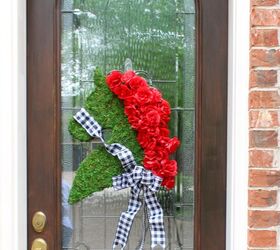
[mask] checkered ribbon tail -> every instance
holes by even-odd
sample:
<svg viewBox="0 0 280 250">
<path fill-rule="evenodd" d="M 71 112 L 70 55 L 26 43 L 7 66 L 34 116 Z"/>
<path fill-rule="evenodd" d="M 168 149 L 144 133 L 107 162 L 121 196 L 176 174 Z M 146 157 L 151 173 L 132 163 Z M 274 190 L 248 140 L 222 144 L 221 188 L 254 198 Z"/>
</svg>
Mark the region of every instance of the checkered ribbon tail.
<svg viewBox="0 0 280 250">
<path fill-rule="evenodd" d="M 113 250 L 117 247 L 125 248 L 131 227 L 135 216 L 141 207 L 142 203 L 140 197 L 141 190 L 143 190 L 144 197 L 144 201 L 148 209 L 149 219 L 149 224 L 151 232 L 151 246 L 152 248 L 158 245 L 165 249 L 165 235 L 163 219 L 163 211 L 157 199 L 156 194 L 161 185 L 162 179 L 151 172 L 136 164 L 132 152 L 124 146 L 117 143 L 106 145 L 102 135 L 102 128 L 86 110 L 83 108 L 73 117 L 77 122 L 81 124 L 84 129 L 93 137 L 97 137 L 101 139 L 108 153 L 114 156 L 117 156 L 126 172 L 118 176 L 113 177 L 113 186 L 115 190 L 119 190 L 130 187 L 131 189 L 131 196 L 129 202 L 127 211 L 123 212 L 120 217 L 115 238 L 113 245 Z"/>
</svg>

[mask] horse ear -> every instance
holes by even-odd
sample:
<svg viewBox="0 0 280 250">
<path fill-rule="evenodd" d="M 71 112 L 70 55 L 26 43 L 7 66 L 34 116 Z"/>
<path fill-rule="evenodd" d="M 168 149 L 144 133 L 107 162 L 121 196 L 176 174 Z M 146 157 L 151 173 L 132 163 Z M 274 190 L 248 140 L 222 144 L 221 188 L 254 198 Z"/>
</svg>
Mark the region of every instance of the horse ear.
<svg viewBox="0 0 280 250">
<path fill-rule="evenodd" d="M 93 89 L 85 101 L 84 107 L 98 122 L 104 129 L 112 129 L 120 124 L 125 117 L 123 110 L 123 106 L 119 99 L 111 92 L 106 83 L 105 76 L 100 68 L 96 68 L 93 75 Z M 88 141 L 92 139 L 80 125 L 72 118 L 71 118 L 69 122 L 68 129 L 71 135 L 76 139 L 83 142 Z"/>
<path fill-rule="evenodd" d="M 104 103 L 109 97 L 109 101 L 112 97 L 112 93 L 111 92 L 106 85 L 104 76 L 101 69 L 100 68 L 96 68 L 94 72 L 93 81 L 93 89 L 87 98 L 84 105 L 90 114 L 94 116 L 97 121 L 103 126 L 108 126 L 108 124 L 104 124 L 104 111 L 102 114 L 102 109 L 107 105 Z M 92 139 L 89 135 L 80 125 L 75 119 L 71 118 L 68 125 L 68 129 L 73 138 L 77 140 L 85 142 L 85 141 L 89 141 Z M 107 95 L 105 99 L 104 97 Z"/>
<path fill-rule="evenodd" d="M 94 86 L 92 91 L 89 96 L 85 101 L 85 105 L 89 111 L 95 115 L 95 117 L 99 118 L 97 114 L 100 114 L 99 109 L 99 104 L 101 108 L 102 106 L 102 97 L 100 101 L 98 97 L 96 97 L 100 91 L 100 93 L 104 92 L 104 87 L 106 91 L 106 87 L 105 78 L 104 76 L 101 69 L 100 68 L 96 68 L 94 72 L 93 82 Z M 72 137 L 77 140 L 84 142 L 90 141 L 92 139 L 86 131 L 72 118 L 69 121 L 68 125 L 68 129 Z M 100 122 L 100 119 L 97 120 Z M 101 117 L 101 121 L 102 123 L 102 119 Z"/>
<path fill-rule="evenodd" d="M 95 71 L 94 72 L 94 78 L 93 76 L 94 84 L 93 82 L 94 86 L 93 87 L 95 88 L 102 87 L 102 85 L 104 85 L 105 78 L 103 73 L 101 69 L 102 68 L 96 67 Z"/>
<path fill-rule="evenodd" d="M 93 80 L 94 84 L 93 90 L 87 98 L 85 102 L 84 107 L 96 120 L 103 128 L 110 129 L 119 124 L 120 117 L 124 116 L 123 108 L 121 103 L 119 99 L 113 94 L 107 85 L 105 77 L 101 69 L 97 67 L 94 72 Z"/>
</svg>

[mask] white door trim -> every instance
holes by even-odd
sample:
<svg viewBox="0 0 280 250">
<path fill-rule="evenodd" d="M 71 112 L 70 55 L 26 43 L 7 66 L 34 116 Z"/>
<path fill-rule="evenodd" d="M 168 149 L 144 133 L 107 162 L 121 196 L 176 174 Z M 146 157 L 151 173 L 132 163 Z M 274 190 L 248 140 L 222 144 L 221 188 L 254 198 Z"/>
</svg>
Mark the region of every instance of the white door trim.
<svg viewBox="0 0 280 250">
<path fill-rule="evenodd" d="M 228 67 L 229 71 L 228 80 L 228 134 L 227 173 L 227 231 L 226 250 L 243 250 L 247 249 L 247 231 L 248 209 L 248 164 L 249 132 L 248 125 L 249 121 L 248 114 L 249 73 L 249 65 L 250 9 L 250 0 L 229 0 L 229 54 Z"/>
<path fill-rule="evenodd" d="M 0 180 L 0 249 L 8 249 L 27 250 L 27 225 L 26 221 L 27 215 L 27 199 L 26 184 L 27 180 L 26 169 L 26 90 L 26 1 L 20 0 L 1 1 L 1 13 L 0 18 L 1 28 L 0 51 L 0 82 L 1 86 L 0 111 L 1 119 L 0 128 L 1 134 L 0 167 L 1 169 Z"/>
<path fill-rule="evenodd" d="M 26 185 L 27 181 L 26 152 L 26 1 L 20 0 L 10 0 L 2 2 L 2 13 L 0 17 L 0 21 L 3 25 L 1 31 L 3 35 L 0 40 L 0 49 L 1 57 L 0 62 L 1 94 L 0 103 L 1 116 L 6 121 L 0 123 L 1 139 L 1 150 L 0 165 L 2 170 L 0 177 L 0 249 L 10 249 L 27 250 L 27 196 Z M 247 250 L 247 206 L 248 160 L 248 93 L 249 71 L 249 31 L 250 1 L 229 0 L 229 73 L 228 104 L 228 144 L 227 203 L 227 250 Z"/>
</svg>

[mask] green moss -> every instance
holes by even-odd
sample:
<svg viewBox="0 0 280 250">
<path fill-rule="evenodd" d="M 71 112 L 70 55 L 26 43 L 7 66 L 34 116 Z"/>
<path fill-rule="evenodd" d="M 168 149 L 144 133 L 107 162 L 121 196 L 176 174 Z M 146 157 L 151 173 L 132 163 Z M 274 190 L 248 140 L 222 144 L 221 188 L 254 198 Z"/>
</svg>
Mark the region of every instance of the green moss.
<svg viewBox="0 0 280 250">
<path fill-rule="evenodd" d="M 113 143 L 120 143 L 130 149 L 136 159 L 137 163 L 141 163 L 143 158 L 143 151 L 137 141 L 136 137 L 136 133 L 130 126 L 124 112 L 123 104 L 108 88 L 103 74 L 100 69 L 96 69 L 94 75 L 94 80 L 95 88 L 86 100 L 84 107 L 104 129 L 111 129 L 111 135 L 106 142 L 110 144 Z M 101 146 L 91 152 L 81 163 L 77 171 L 69 197 L 69 203 L 73 204 L 85 198 L 93 193 L 112 186 L 112 177 L 122 173 L 123 169 L 118 159 L 107 153 L 103 146 Z M 82 127 L 72 118 L 69 122 L 69 130 L 73 138 L 82 141 L 89 141 L 92 139 Z"/>
</svg>

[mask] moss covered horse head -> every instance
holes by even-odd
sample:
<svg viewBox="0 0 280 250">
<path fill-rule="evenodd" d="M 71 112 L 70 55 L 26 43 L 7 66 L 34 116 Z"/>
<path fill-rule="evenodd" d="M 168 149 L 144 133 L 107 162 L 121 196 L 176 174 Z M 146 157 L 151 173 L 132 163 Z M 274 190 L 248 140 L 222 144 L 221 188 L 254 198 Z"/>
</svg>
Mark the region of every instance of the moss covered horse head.
<svg viewBox="0 0 280 250">
<path fill-rule="evenodd" d="M 131 127 L 124 112 L 123 103 L 111 92 L 106 83 L 105 77 L 100 69 L 96 69 L 94 75 L 94 89 L 87 98 L 85 102 L 84 107 L 104 129 L 110 129 L 111 131 L 110 137 L 105 141 L 109 144 L 114 143 L 119 143 L 125 146 L 131 150 L 137 163 L 141 163 L 143 159 L 143 151 L 136 139 L 136 132 Z M 68 201 L 72 204 L 82 200 L 93 193 L 112 186 L 112 177 L 118 175 L 124 171 L 119 160 L 108 153 L 103 146 L 100 146 L 95 149 L 87 155 L 87 156 L 80 164 L 75 177 Z M 79 141 L 86 142 L 92 140 L 92 137 L 84 130 L 80 124 L 73 119 L 71 119 L 69 123 L 69 130 L 72 136 Z"/>
</svg>

